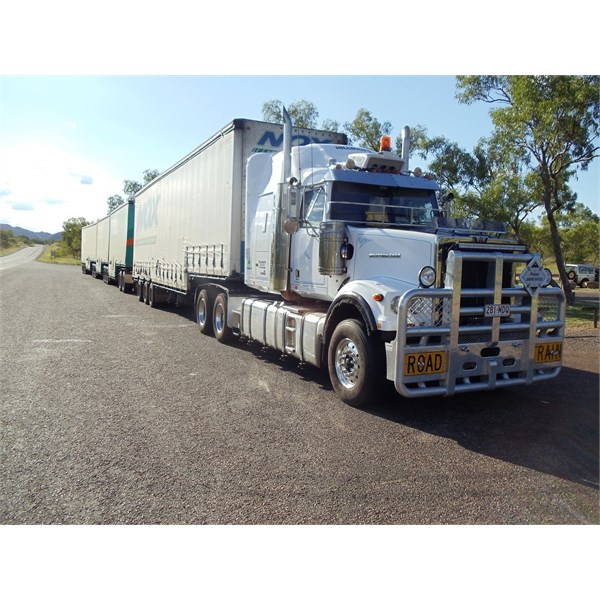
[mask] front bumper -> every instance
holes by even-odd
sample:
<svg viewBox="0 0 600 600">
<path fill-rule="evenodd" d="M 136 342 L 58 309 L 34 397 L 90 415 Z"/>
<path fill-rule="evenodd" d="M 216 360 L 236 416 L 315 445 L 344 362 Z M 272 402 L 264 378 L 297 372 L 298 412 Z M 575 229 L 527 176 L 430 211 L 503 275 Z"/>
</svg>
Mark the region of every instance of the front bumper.
<svg viewBox="0 0 600 600">
<path fill-rule="evenodd" d="M 523 287 L 501 288 L 500 283 L 496 289 L 415 289 L 404 294 L 399 302 L 397 338 L 386 344 L 387 378 L 393 381 L 399 394 L 406 397 L 447 396 L 466 391 L 480 391 L 521 384 L 529 384 L 554 378 L 559 374 L 562 364 L 562 352 L 566 304 L 563 292 L 558 288 L 540 288 L 531 296 Z M 485 303 L 500 303 L 510 303 L 510 316 L 485 316 Z M 480 298 L 479 306 L 461 306 L 463 298 Z"/>
</svg>

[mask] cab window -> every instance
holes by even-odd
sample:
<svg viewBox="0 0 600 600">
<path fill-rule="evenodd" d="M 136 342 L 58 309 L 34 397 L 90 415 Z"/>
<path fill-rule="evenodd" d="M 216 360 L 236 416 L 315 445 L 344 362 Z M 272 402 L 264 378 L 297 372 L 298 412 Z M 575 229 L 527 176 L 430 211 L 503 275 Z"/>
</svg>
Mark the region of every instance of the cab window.
<svg viewBox="0 0 600 600">
<path fill-rule="evenodd" d="M 324 188 L 315 188 L 314 190 L 306 190 L 304 200 L 304 212 L 305 210 L 304 219 L 314 228 L 318 228 L 320 223 L 323 221 L 326 195 Z"/>
</svg>

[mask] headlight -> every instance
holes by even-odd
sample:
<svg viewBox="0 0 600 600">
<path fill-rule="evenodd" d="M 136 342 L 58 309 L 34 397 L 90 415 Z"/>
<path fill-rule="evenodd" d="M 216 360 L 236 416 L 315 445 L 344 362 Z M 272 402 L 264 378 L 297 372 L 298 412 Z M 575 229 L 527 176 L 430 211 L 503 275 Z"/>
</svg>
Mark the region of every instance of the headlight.
<svg viewBox="0 0 600 600">
<path fill-rule="evenodd" d="M 422 287 L 427 288 L 431 287 L 435 283 L 436 277 L 436 272 L 434 268 L 430 266 L 426 266 L 421 269 L 418 276 L 419 282 Z"/>
<path fill-rule="evenodd" d="M 399 307 L 399 303 L 401 296 L 396 296 L 392 298 L 390 305 L 392 311 L 396 314 L 398 314 Z"/>
</svg>

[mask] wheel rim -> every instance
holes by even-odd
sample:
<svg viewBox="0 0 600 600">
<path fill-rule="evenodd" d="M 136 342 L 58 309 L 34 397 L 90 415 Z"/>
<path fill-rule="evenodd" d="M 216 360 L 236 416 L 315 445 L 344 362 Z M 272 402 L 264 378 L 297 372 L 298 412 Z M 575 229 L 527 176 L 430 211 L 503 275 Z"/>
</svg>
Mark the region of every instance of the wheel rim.
<svg viewBox="0 0 600 600">
<path fill-rule="evenodd" d="M 218 333 L 222 333 L 225 325 L 224 312 L 222 304 L 216 304 L 214 311 L 214 322 L 215 328 Z"/>
<path fill-rule="evenodd" d="M 361 357 L 354 341 L 348 338 L 343 338 L 337 346 L 335 357 L 335 369 L 338 380 L 344 387 L 349 389 L 355 386 L 358 381 L 361 367 Z"/>
<path fill-rule="evenodd" d="M 198 301 L 197 322 L 202 326 L 204 326 L 206 322 L 206 304 L 204 298 L 200 298 L 199 303 Z"/>
</svg>

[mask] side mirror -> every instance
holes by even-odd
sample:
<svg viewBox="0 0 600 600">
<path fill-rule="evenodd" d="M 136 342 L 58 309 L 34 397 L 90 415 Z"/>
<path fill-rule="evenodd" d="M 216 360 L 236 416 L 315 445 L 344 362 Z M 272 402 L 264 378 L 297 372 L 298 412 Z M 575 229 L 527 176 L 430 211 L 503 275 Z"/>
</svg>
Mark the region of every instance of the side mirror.
<svg viewBox="0 0 600 600">
<path fill-rule="evenodd" d="M 291 236 L 298 232 L 299 228 L 299 222 L 297 218 L 293 217 L 288 217 L 283 224 L 283 230 Z"/>
<path fill-rule="evenodd" d="M 452 201 L 456 198 L 452 192 L 446 192 L 440 196 L 439 200 L 441 211 L 447 216 L 445 217 L 450 217 L 450 208 Z"/>
</svg>

